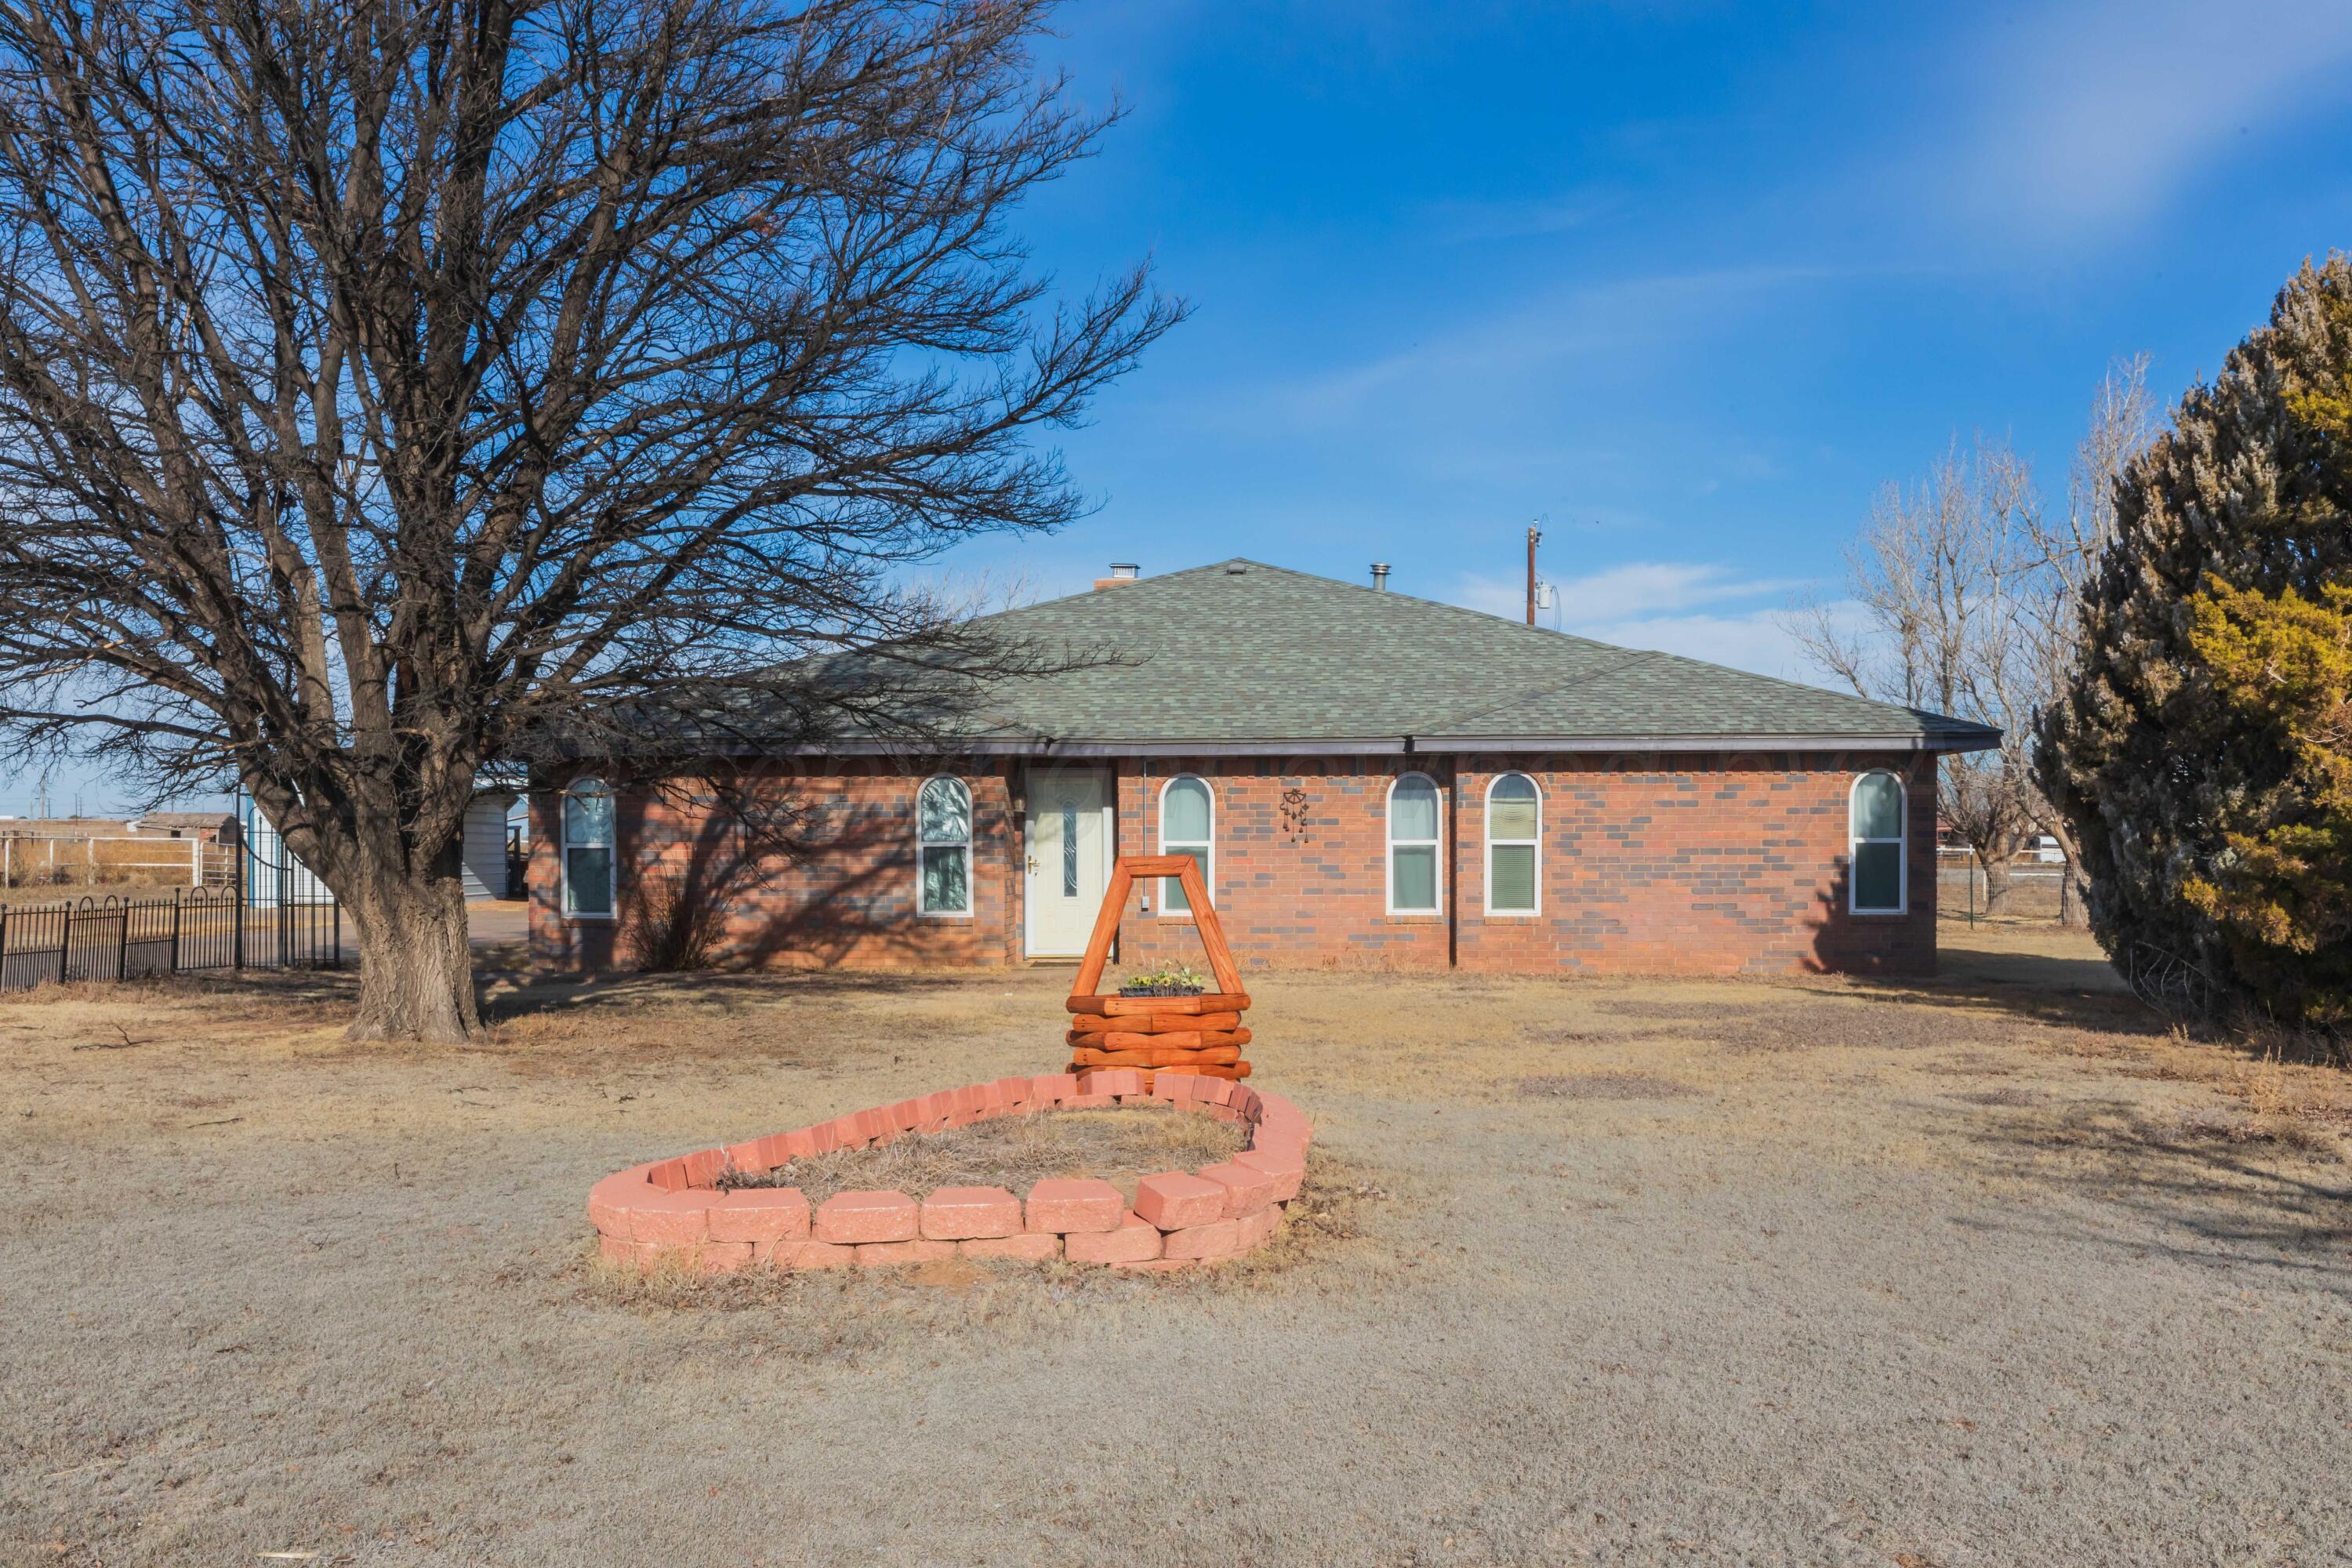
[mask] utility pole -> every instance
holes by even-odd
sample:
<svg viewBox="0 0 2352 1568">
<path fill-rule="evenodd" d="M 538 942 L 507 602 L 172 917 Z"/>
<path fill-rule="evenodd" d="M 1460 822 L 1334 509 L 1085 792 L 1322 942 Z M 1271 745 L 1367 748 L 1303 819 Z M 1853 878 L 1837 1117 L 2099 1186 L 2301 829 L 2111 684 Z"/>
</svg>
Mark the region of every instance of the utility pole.
<svg viewBox="0 0 2352 1568">
<path fill-rule="evenodd" d="M 1541 538 L 1540 529 L 1532 524 L 1528 528 L 1527 542 L 1526 600 L 1526 625 L 1535 626 L 1538 593 L 1537 563 L 1537 549 Z"/>
</svg>

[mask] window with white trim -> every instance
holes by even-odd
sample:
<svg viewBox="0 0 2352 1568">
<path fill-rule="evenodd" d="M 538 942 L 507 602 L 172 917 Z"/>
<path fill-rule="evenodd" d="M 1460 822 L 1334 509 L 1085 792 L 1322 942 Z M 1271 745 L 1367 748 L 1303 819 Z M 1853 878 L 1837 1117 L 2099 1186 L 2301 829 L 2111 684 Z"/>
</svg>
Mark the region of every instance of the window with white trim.
<svg viewBox="0 0 2352 1568">
<path fill-rule="evenodd" d="M 1907 908 L 1907 858 L 1905 846 L 1907 804 L 1902 782 L 1894 773 L 1881 771 L 1864 773 L 1853 782 L 1850 796 L 1850 910 L 1855 913 L 1903 913 Z"/>
<path fill-rule="evenodd" d="M 1438 788 L 1427 775 L 1412 772 L 1398 777 L 1391 784 L 1388 800 L 1387 909 L 1390 914 L 1433 914 L 1439 913 L 1442 875 L 1439 851 L 1442 809 Z"/>
<path fill-rule="evenodd" d="M 563 794 L 561 811 L 562 908 L 567 917 L 606 920 L 614 914 L 614 799 L 608 785 L 597 778 L 576 780 Z"/>
<path fill-rule="evenodd" d="M 1184 774 L 1171 778 L 1161 788 L 1160 816 L 1160 854 L 1188 855 L 1198 863 L 1211 903 L 1214 904 L 1214 798 L 1210 785 L 1198 776 Z M 1192 910 L 1181 883 L 1173 877 L 1162 879 L 1161 914 L 1186 914 Z"/>
<path fill-rule="evenodd" d="M 927 780 L 919 792 L 918 805 L 918 894 L 919 913 L 929 916 L 968 916 L 971 912 L 971 871 L 972 809 L 971 790 L 958 778 L 943 774 Z"/>
<path fill-rule="evenodd" d="M 1538 784 L 1527 774 L 1514 773 L 1498 775 L 1487 786 L 1485 817 L 1486 848 L 1486 908 L 1488 914 L 1515 915 L 1540 912 L 1540 834 L 1541 795 Z"/>
</svg>

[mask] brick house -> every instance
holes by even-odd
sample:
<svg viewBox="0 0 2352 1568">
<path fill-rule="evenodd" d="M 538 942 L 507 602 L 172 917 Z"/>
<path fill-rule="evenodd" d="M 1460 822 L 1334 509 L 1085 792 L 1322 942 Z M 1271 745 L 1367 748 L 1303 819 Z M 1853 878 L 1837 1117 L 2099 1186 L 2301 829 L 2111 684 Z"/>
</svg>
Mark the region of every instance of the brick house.
<svg viewBox="0 0 2352 1568">
<path fill-rule="evenodd" d="M 808 826 L 798 855 L 751 868 L 726 897 L 725 956 L 734 963 L 861 967 L 1004 965 L 1072 958 L 1084 948 L 1115 853 L 1193 854 L 1242 964 L 1472 969 L 1530 973 L 1926 972 L 1935 965 L 1935 771 L 1938 753 L 1996 744 L 1989 728 L 1654 652 L 1622 649 L 1433 602 L 1238 560 L 1152 578 L 1116 575 L 1095 591 L 991 617 L 992 628 L 1039 647 L 1117 648 L 1118 658 L 999 683 L 946 754 L 913 761 L 884 742 L 850 741 L 729 764 L 797 801 Z M 531 797 L 530 938 L 542 960 L 593 966 L 632 963 L 632 889 L 724 837 L 684 764 L 662 789 L 612 785 L 593 763 L 564 781 L 539 780 Z M 1171 882 L 1140 884 L 1121 919 L 1120 961 L 1198 958 L 1181 890 Z"/>
</svg>

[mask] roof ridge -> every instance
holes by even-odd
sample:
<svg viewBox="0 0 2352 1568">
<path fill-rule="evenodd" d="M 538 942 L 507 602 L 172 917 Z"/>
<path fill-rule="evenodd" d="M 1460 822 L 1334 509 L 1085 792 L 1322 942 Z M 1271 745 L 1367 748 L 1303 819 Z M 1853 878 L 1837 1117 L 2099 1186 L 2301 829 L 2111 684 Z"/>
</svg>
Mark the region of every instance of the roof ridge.
<svg viewBox="0 0 2352 1568">
<path fill-rule="evenodd" d="M 1242 556 L 1210 564 L 1225 567 L 1234 562 L 1316 584 L 1423 605 L 1459 617 L 1474 617 L 1490 629 L 1499 628 L 1511 635 L 1556 639 L 1587 648 L 1633 655 L 1606 668 L 1486 708 L 1442 721 L 1448 723 L 1464 721 L 1512 706 L 1513 701 L 1543 696 L 1596 681 L 1654 659 L 1762 682 L 1816 699 L 1824 698 L 1915 715 L 1927 714 L 1987 730 L 1998 728 L 1947 714 L 1664 650 L 1635 649 L 1569 632 L 1546 628 L 1473 607 L 1335 578 Z M 1165 574 L 1173 577 L 1208 569 L 1204 566 Z"/>
<path fill-rule="evenodd" d="M 1576 646 L 1614 652 L 1626 651 L 1620 647 L 1577 634 L 1531 626 L 1489 611 L 1388 588 L 1382 588 L 1244 556 L 1235 556 L 1130 580 L 1116 591 L 1132 592 L 1208 574 L 1228 574 L 1228 569 L 1237 563 L 1248 569 L 1301 582 L 1320 589 L 1347 591 L 1392 604 L 1409 604 L 1438 611 L 1454 618 L 1475 620 L 1486 630 L 1497 630 L 1515 637 L 1549 638 Z M 1097 586 L 993 612 L 974 620 L 985 620 L 1038 610 L 1055 605 L 1093 601 L 1097 595 L 1108 590 Z"/>
<path fill-rule="evenodd" d="M 1469 744 L 1479 735 L 1560 738 L 1802 736 L 1896 741 L 1940 749 L 1980 747 L 1998 732 L 1980 724 L 1655 648 L 1627 647 L 1460 605 L 1236 554 L 1101 589 L 1005 607 L 969 623 L 979 635 L 1040 649 L 1103 650 L 1105 657 L 1042 661 L 968 693 L 980 733 L 1038 737 L 1040 745 L 1317 743 L 1395 742 Z"/>
<path fill-rule="evenodd" d="M 1384 602 L 1423 607 L 1460 622 L 1475 622 L 1480 630 L 1532 643 L 1537 639 L 1592 652 L 1634 655 L 1605 668 L 1438 722 L 1456 723 L 1509 708 L 1512 704 L 1594 682 L 1654 659 L 1684 668 L 1765 684 L 1816 700 L 1824 700 L 1919 718 L 1923 715 L 1982 730 L 1997 728 L 1953 716 L 1664 650 L 1634 649 L 1577 634 L 1529 625 L 1501 615 L 1443 600 L 1329 576 L 1239 554 L 1138 580 L 1120 591 L 1130 592 L 1197 576 L 1228 574 L 1234 565 L 1307 584 L 1318 590 L 1347 590 Z M 1102 589 L 1090 589 L 997 613 L 999 616 L 1039 610 L 1053 605 L 1091 600 Z"/>
<path fill-rule="evenodd" d="M 1454 617 L 1475 619 L 1486 629 L 1498 629 L 1511 636 L 1554 639 L 1586 647 L 1613 651 L 1635 651 L 1577 634 L 1529 625 L 1493 612 L 1393 589 L 1332 577 L 1244 557 L 1235 557 L 1216 565 L 1224 566 L 1236 560 L 1254 569 L 1261 569 L 1326 587 L 1349 590 L 1391 603 L 1402 602 L 1431 608 Z M 1181 575 L 1202 568 L 1194 568 L 1167 576 Z"/>
</svg>

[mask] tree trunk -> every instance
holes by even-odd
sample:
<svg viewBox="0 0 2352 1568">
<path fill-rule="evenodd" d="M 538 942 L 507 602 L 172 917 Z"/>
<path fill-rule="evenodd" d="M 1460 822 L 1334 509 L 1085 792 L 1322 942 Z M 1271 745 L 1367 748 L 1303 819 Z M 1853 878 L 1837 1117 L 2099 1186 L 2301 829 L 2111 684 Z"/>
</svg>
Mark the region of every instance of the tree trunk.
<svg viewBox="0 0 2352 1568">
<path fill-rule="evenodd" d="M 2010 863 L 2006 855 L 1996 849 L 1992 854 L 1979 856 L 1985 886 L 1985 913 L 1988 917 L 2005 913 L 2011 888 Z"/>
<path fill-rule="evenodd" d="M 2087 889 L 2081 884 L 2073 863 L 2069 861 L 2061 868 L 2059 922 L 2063 928 L 2080 929 L 2087 925 Z"/>
<path fill-rule="evenodd" d="M 2063 818 L 2053 813 L 2053 819 L 2042 825 L 2058 847 L 2063 858 L 2060 870 L 2060 899 L 2058 919 L 2062 928 L 2081 929 L 2088 924 L 2088 888 L 2080 872 L 2082 861 L 2078 843 Z"/>
<path fill-rule="evenodd" d="M 357 929 L 361 958 L 360 1010 L 346 1034 L 350 1039 L 461 1042 L 480 1035 L 462 879 L 452 870 L 414 879 L 369 878 L 348 907 Z"/>
</svg>

